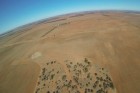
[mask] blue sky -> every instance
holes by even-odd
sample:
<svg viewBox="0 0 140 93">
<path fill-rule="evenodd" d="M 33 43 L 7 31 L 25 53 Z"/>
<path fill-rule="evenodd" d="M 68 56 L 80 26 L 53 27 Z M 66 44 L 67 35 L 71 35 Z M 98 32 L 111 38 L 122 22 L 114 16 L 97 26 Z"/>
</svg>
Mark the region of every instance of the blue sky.
<svg viewBox="0 0 140 93">
<path fill-rule="evenodd" d="M 140 11 L 140 0 L 0 0 L 0 34 L 12 29 L 19 26 L 32 22 L 45 18 L 46 18 L 58 15 L 63 14 L 74 12 L 82 11 L 95 10 L 133 10 Z"/>
</svg>

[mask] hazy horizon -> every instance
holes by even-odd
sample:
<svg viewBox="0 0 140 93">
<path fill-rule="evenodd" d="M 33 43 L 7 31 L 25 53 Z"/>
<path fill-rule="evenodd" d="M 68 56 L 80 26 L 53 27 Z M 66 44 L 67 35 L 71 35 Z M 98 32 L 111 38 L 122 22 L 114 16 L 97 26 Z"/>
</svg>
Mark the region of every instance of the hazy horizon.
<svg viewBox="0 0 140 93">
<path fill-rule="evenodd" d="M 85 0 L 79 0 L 75 1 L 73 0 L 69 1 L 61 0 L 50 0 L 52 1 L 46 0 L 39 0 L 41 1 L 33 0 L 11 0 L 13 1 L 7 0 L 0 0 L 0 13 L 1 11 L 0 20 L 0 34 L 4 33 L 11 30 L 23 25 L 24 25 L 41 20 L 42 19 L 48 18 L 60 15 L 77 12 L 88 11 L 107 10 L 120 10 L 140 11 L 140 1 L 138 0 L 119 0 L 115 1 L 109 0 L 92 0 L 94 1 L 89 0 L 83 1 Z"/>
</svg>

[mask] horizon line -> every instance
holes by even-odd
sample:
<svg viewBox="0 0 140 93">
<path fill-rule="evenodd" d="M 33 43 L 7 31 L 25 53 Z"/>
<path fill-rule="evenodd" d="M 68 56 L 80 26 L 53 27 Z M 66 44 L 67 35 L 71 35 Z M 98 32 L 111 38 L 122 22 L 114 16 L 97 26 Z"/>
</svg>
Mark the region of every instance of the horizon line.
<svg viewBox="0 0 140 93">
<path fill-rule="evenodd" d="M 12 32 L 16 31 L 18 28 L 20 30 L 25 27 L 29 25 L 29 26 L 34 24 L 37 23 L 38 24 L 45 20 L 46 21 L 49 19 L 53 20 L 51 19 L 55 18 L 59 16 L 63 16 L 72 14 L 76 13 L 74 14 L 78 13 L 76 14 L 80 13 L 89 12 L 101 12 L 105 11 L 118 12 L 125 12 L 126 11 L 126 13 L 129 12 L 135 12 L 140 13 L 140 10 L 125 10 L 112 9 L 108 10 L 110 9 L 104 9 L 106 10 L 101 9 L 103 10 L 94 10 L 80 11 L 72 12 L 60 14 L 48 17 L 40 19 L 30 22 L 24 24 L 13 28 L 9 30 L 5 31 L 2 33 L 0 33 L 0 37 L 2 37 L 4 34 L 4 36 L 9 33 Z"/>
</svg>

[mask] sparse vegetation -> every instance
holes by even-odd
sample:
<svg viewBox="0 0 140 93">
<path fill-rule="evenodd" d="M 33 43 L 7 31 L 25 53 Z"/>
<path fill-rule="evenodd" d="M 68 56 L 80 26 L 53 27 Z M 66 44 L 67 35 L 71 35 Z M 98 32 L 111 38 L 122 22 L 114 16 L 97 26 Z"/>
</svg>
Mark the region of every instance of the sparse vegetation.
<svg viewBox="0 0 140 93">
<path fill-rule="evenodd" d="M 63 75 L 62 78 L 62 80 L 66 80 L 66 75 Z"/>
<path fill-rule="evenodd" d="M 98 93 L 107 93 L 107 89 L 109 88 L 114 89 L 114 86 L 112 81 L 108 74 L 104 72 L 104 74 L 102 73 L 104 70 L 104 68 L 100 68 L 100 70 L 92 74 L 90 71 L 92 65 L 91 62 L 90 63 L 86 57 L 84 60 L 84 62 L 78 63 L 80 62 L 65 61 L 67 68 L 68 72 L 72 75 L 71 80 L 68 79 L 66 74 L 60 66 L 60 68 L 56 70 L 56 69 L 50 66 L 48 66 L 50 64 L 48 63 L 53 64 L 59 66 L 57 62 L 56 61 L 52 61 L 47 63 L 47 67 L 49 68 L 42 68 L 42 72 L 40 76 L 38 77 L 43 81 L 38 81 L 38 85 L 39 87 L 41 83 L 43 86 L 41 87 L 47 87 L 48 89 L 52 87 L 52 86 L 49 85 L 53 83 L 51 82 L 55 82 L 56 86 L 56 90 L 55 90 L 51 93 L 61 93 L 61 91 L 64 87 L 68 87 L 65 89 L 70 89 L 67 91 L 71 92 L 71 90 L 76 93 L 80 93 L 79 89 L 78 91 L 78 86 L 81 89 L 85 88 L 84 91 L 85 93 L 89 93 L 89 92 L 93 93 L 94 89 L 97 90 L 95 89 L 100 88 L 95 92 Z M 61 74 L 61 79 L 55 81 L 55 77 L 56 77 L 60 76 Z M 36 90 L 36 93 L 40 93 L 39 91 L 44 88 L 41 88 Z M 47 91 L 47 93 L 50 93 L 50 91 Z M 47 81 L 45 80 L 49 80 L 48 84 Z M 81 76 L 84 74 L 84 77 Z M 101 69 L 102 71 L 101 73 L 100 71 Z M 95 78 L 92 77 L 96 76 L 95 77 Z M 93 89 L 90 88 L 92 87 Z"/>
<path fill-rule="evenodd" d="M 55 75 L 56 74 L 52 74 L 51 77 L 51 79 L 53 79 Z"/>
<path fill-rule="evenodd" d="M 88 72 L 88 68 L 86 67 L 82 70 L 84 70 L 84 72 Z"/>
</svg>

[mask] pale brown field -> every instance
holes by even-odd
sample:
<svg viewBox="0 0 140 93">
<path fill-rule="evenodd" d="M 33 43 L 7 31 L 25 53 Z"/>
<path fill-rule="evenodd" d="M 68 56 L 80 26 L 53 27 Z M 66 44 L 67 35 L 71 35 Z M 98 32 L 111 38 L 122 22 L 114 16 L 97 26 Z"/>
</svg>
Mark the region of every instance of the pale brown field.
<svg viewBox="0 0 140 93">
<path fill-rule="evenodd" d="M 101 12 L 91 12 L 75 13 L 66 15 L 58 16 L 47 21 L 45 20 L 34 23 L 27 26 L 18 28 L 13 32 L 12 31 L 3 36 L 0 37 L 0 93 L 139 93 L 140 91 L 140 26 L 140 13 L 136 12 L 108 11 L 103 11 Z"/>
</svg>

